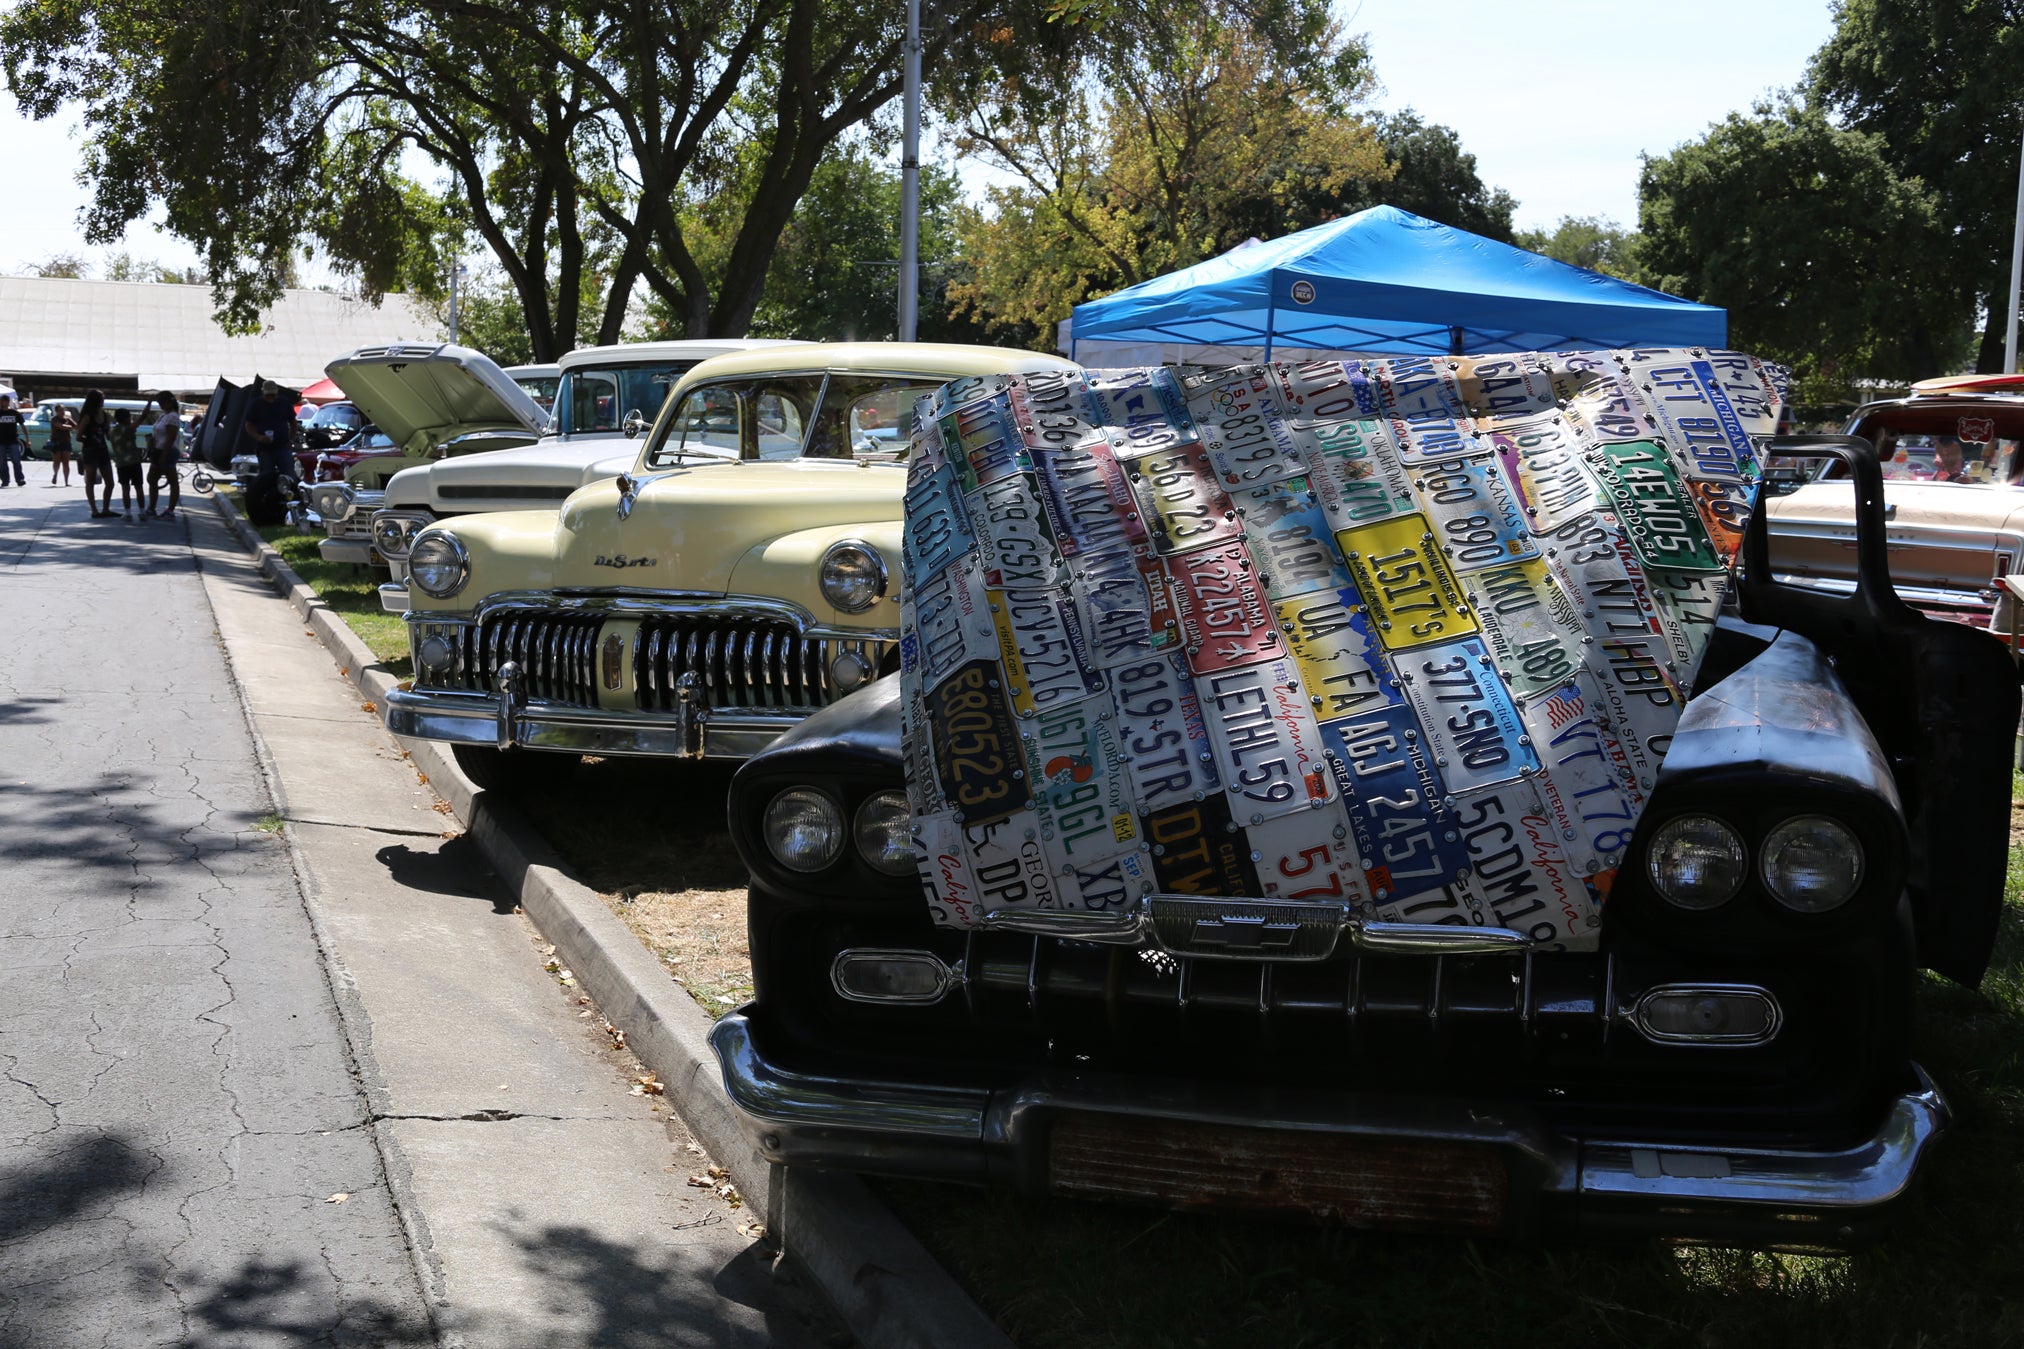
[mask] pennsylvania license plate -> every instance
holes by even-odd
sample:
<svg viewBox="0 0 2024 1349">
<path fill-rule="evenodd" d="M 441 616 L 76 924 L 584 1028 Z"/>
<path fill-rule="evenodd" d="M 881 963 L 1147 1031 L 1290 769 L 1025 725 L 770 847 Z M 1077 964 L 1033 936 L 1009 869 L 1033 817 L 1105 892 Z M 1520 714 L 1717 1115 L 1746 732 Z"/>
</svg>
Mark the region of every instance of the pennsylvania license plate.
<svg viewBox="0 0 2024 1349">
<path fill-rule="evenodd" d="M 1449 792 L 1457 794 L 1506 782 L 1537 771 L 1539 764 L 1510 693 L 1505 689 L 1480 639 L 1468 638 L 1456 642 L 1421 648 L 1396 660 L 1405 695 L 1415 711 Z"/>
<path fill-rule="evenodd" d="M 1235 494 L 1234 501 L 1249 551 L 1260 569 L 1259 579 L 1272 599 L 1281 599 L 1322 589 L 1336 590 L 1349 585 L 1351 580 L 1338 555 L 1332 528 L 1306 478 L 1296 478 Z"/>
<path fill-rule="evenodd" d="M 1292 662 L 1282 659 L 1211 673 L 1199 678 L 1198 689 L 1211 738 L 1228 770 L 1223 784 L 1233 817 L 1242 825 L 1327 805 L 1336 795 L 1324 762 L 1320 735 Z"/>
<path fill-rule="evenodd" d="M 1454 571 L 1460 572 L 1539 555 L 1516 492 L 1494 457 L 1486 454 L 1425 464 L 1413 469 L 1411 482 L 1437 539 Z"/>
<path fill-rule="evenodd" d="M 911 565 L 912 584 L 922 584 L 943 572 L 956 559 L 973 551 L 977 541 L 963 500 L 960 478 L 954 467 L 944 462 L 925 472 L 917 472 L 919 460 L 910 472 L 903 508 L 905 513 L 904 532 L 905 557 Z"/>
<path fill-rule="evenodd" d="M 1022 718 L 1100 692 L 1104 687 L 1101 675 L 1090 669 L 1080 616 L 1067 594 L 1045 591 L 988 591 L 990 608 L 998 633 L 999 655 L 1005 666 L 1012 706 Z"/>
<path fill-rule="evenodd" d="M 973 524 L 982 528 L 986 584 L 994 588 L 1035 589 L 1055 586 L 1066 578 L 1053 528 L 1041 502 L 1038 481 L 1033 473 L 1018 472 L 990 481 L 967 499 Z"/>
<path fill-rule="evenodd" d="M 1089 377 L 1086 388 L 1093 414 L 1107 426 L 1112 445 L 1121 457 L 1134 458 L 1200 440 L 1186 405 L 1184 393 L 1170 370 L 1138 370 Z"/>
<path fill-rule="evenodd" d="M 1379 906 L 1467 878 L 1469 858 L 1445 804 L 1446 790 L 1409 710 L 1402 707 L 1330 722 L 1321 729 L 1324 743 L 1365 870 L 1366 883 Z"/>
<path fill-rule="evenodd" d="M 1572 429 L 1563 417 L 1554 414 L 1525 424 L 1487 433 L 1486 439 L 1497 456 L 1508 480 L 1515 485 L 1523 513 L 1536 533 L 1551 533 L 1570 521 L 1607 506 L 1600 486 L 1582 461 Z"/>
<path fill-rule="evenodd" d="M 1414 514 L 1342 532 L 1337 538 L 1360 594 L 1377 620 L 1381 640 L 1387 649 L 1394 651 L 1473 634 L 1478 630 L 1461 590 L 1435 543 L 1424 517 Z"/>
<path fill-rule="evenodd" d="M 1127 548 L 1150 539 L 1123 470 L 1106 441 L 1099 439 L 1054 451 L 1042 457 L 1039 483 L 1058 527 L 1054 535 L 1061 554 L 1071 559 L 1085 553 Z"/>
<path fill-rule="evenodd" d="M 1323 722 L 1404 702 L 1366 611 L 1352 588 L 1329 592 L 1316 592 L 1274 604 L 1274 610 L 1316 718 Z"/>
<path fill-rule="evenodd" d="M 1547 542 L 1547 563 L 1595 631 L 1613 635 L 1662 632 L 1645 571 L 1615 516 L 1599 512 L 1562 526 Z"/>
<path fill-rule="evenodd" d="M 1636 550 L 1646 566 L 1668 566 L 1700 570 L 1716 570 L 1723 566 L 1710 541 L 1695 504 L 1669 457 L 1650 441 L 1608 443 L 1597 448 L 1591 459 Z"/>
<path fill-rule="evenodd" d="M 1146 520 L 1161 552 L 1171 553 L 1238 536 L 1242 532 L 1230 499 L 1216 481 L 1204 449 L 1197 443 L 1145 455 L 1129 464 L 1130 479 L 1142 518 Z"/>
<path fill-rule="evenodd" d="M 1582 659 L 1584 625 L 1580 611 L 1542 559 L 1515 562 L 1464 574 L 1462 582 L 1488 649 L 1506 686 L 1521 700 L 1553 688 L 1572 678 Z"/>
<path fill-rule="evenodd" d="M 1257 580 L 1254 562 L 1241 542 L 1233 542 L 1168 558 L 1166 563 L 1190 665 L 1199 674 L 1284 654 L 1272 611 Z"/>
<path fill-rule="evenodd" d="M 1145 809 L 1150 812 L 1220 793 L 1222 786 L 1199 700 L 1185 663 L 1175 655 L 1116 668 L 1110 675 L 1120 717 L 1119 736 L 1130 776 Z"/>
<path fill-rule="evenodd" d="M 1145 821 L 1147 839 L 1151 844 L 1154 872 L 1160 891 L 1177 894 L 1247 896 L 1258 894 L 1258 878 L 1250 860 L 1248 844 L 1233 818 L 1227 801 L 1220 794 L 1200 801 L 1189 801 L 1149 815 Z"/>
<path fill-rule="evenodd" d="M 933 734 L 931 749 L 945 800 L 971 824 L 1002 819 L 1031 804 L 1019 737 L 996 661 L 977 661 L 964 666 L 945 682 L 927 691 L 924 702 Z"/>
</svg>

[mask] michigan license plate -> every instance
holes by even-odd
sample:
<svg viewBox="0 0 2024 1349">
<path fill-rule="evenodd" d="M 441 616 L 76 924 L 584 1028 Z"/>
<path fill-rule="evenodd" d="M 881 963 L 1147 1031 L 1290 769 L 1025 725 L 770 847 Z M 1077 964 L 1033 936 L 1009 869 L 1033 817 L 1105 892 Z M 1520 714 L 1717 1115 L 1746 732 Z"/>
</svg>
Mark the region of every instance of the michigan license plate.
<svg viewBox="0 0 2024 1349">
<path fill-rule="evenodd" d="M 1380 905 L 1466 879 L 1469 858 L 1445 804 L 1445 788 L 1408 708 L 1398 707 L 1329 722 L 1321 729 L 1330 764 L 1348 815 L 1373 899 Z"/>
<path fill-rule="evenodd" d="M 1516 492 L 1493 455 L 1478 455 L 1426 464 L 1413 470 L 1412 485 L 1432 525 L 1435 537 L 1452 568 L 1459 572 L 1539 555 Z"/>
<path fill-rule="evenodd" d="M 1460 588 L 1432 540 L 1425 517 L 1414 514 L 1342 532 L 1337 538 L 1358 590 L 1377 619 L 1380 639 L 1387 649 L 1393 651 L 1473 634 L 1478 630 Z"/>
<path fill-rule="evenodd" d="M 1232 542 L 1166 559 L 1190 667 L 1200 674 L 1283 654 L 1270 605 L 1258 584 L 1252 560 L 1241 542 Z"/>
<path fill-rule="evenodd" d="M 1142 805 L 1150 812 L 1220 792 L 1221 782 L 1199 700 L 1184 662 L 1177 656 L 1165 656 L 1114 669 L 1110 677 L 1121 720 L 1119 734 L 1127 768 Z"/>
<path fill-rule="evenodd" d="M 1282 659 L 1203 675 L 1197 683 L 1203 711 L 1224 772 L 1225 791 L 1232 814 L 1241 825 L 1321 806 L 1334 799 L 1334 789 L 1324 762 L 1320 735 L 1292 662 Z"/>
<path fill-rule="evenodd" d="M 1231 502 L 1217 482 L 1202 445 L 1190 444 L 1181 448 L 1144 455 L 1130 464 L 1131 483 L 1143 517 L 1148 521 L 1161 553 L 1172 553 L 1237 536 L 1242 531 Z"/>
<path fill-rule="evenodd" d="M 1405 692 L 1433 749 L 1436 764 L 1450 792 L 1457 794 L 1509 781 L 1536 771 L 1539 766 L 1516 706 L 1479 639 L 1470 639 L 1418 649 L 1396 661 Z"/>
<path fill-rule="evenodd" d="M 1684 452 L 1683 472 L 1687 478 L 1736 483 L 1757 477 L 1758 472 L 1752 440 L 1726 389 L 1719 382 L 1713 367 L 1706 359 L 1650 365 L 1632 370 L 1633 377 L 1642 376 L 1645 396 L 1652 403 L 1672 448 Z"/>
</svg>

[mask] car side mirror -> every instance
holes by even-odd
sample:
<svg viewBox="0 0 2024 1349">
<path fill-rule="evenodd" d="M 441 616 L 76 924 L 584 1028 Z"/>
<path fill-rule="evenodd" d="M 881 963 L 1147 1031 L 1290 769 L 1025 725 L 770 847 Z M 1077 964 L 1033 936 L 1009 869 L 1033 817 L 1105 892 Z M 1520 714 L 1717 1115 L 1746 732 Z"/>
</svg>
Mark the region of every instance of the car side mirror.
<svg viewBox="0 0 2024 1349">
<path fill-rule="evenodd" d="M 637 408 L 626 413 L 621 423 L 621 428 L 629 440 L 636 438 L 649 429 L 651 423 Z"/>
</svg>

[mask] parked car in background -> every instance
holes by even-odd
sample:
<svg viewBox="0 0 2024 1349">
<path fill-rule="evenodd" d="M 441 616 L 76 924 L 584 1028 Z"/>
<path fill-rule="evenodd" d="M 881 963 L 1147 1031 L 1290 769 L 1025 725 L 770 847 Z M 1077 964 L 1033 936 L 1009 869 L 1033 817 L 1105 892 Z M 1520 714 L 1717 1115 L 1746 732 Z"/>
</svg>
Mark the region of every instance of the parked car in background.
<svg viewBox="0 0 2024 1349">
<path fill-rule="evenodd" d="M 434 520 L 471 513 L 557 505 L 583 484 L 617 476 L 633 463 L 637 438 L 660 409 L 669 388 L 700 362 L 723 355 L 798 345 L 780 340 L 730 339 L 643 343 L 580 349 L 561 360 L 548 432 L 537 446 L 505 453 L 461 456 L 415 467 L 391 479 L 371 526 L 374 549 L 390 568 L 394 580 L 381 588 L 383 607 L 394 613 L 407 609 L 406 554 L 415 534 Z"/>
<path fill-rule="evenodd" d="M 24 457 L 30 459 L 47 459 L 50 422 L 54 409 L 60 406 L 68 408 L 74 417 L 82 409 L 84 398 L 49 398 L 35 406 L 24 425 L 25 446 Z M 137 423 L 150 424 L 160 415 L 160 408 L 147 399 L 109 398 L 104 402 L 108 417 L 122 409 L 128 410 Z M 73 431 L 73 452 L 78 444 Z"/>
<path fill-rule="evenodd" d="M 506 366 L 505 374 L 522 388 L 546 414 L 553 415 L 561 373 L 561 366 L 555 363 Z"/>
<path fill-rule="evenodd" d="M 714 358 L 684 375 L 623 476 L 577 488 L 556 510 L 491 512 L 436 522 L 420 530 L 408 555 L 415 686 L 392 696 L 386 719 L 397 734 L 452 743 L 460 763 L 481 783 L 559 773 L 585 753 L 741 759 L 898 661 L 898 583 L 905 446 L 875 433 L 907 422 L 916 398 L 954 379 L 986 383 L 1019 371 L 1077 371 L 1068 361 L 1021 351 L 952 345 L 868 343 L 782 346 Z"/>
<path fill-rule="evenodd" d="M 328 403 L 317 408 L 305 419 L 300 420 L 302 449 L 312 454 L 344 444 L 354 438 L 369 422 L 369 418 L 354 402 L 347 399 Z"/>
</svg>

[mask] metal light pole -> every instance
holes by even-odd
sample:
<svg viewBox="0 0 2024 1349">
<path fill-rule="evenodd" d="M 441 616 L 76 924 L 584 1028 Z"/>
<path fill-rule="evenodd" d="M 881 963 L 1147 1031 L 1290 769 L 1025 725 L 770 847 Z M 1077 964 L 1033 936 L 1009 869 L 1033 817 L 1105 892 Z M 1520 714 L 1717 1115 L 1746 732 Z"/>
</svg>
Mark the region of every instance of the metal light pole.
<svg viewBox="0 0 2024 1349">
<path fill-rule="evenodd" d="M 459 328 L 459 278 L 463 268 L 460 261 L 454 261 L 450 270 L 450 289 L 448 319 L 448 340 L 453 345 L 458 342 Z"/>
<path fill-rule="evenodd" d="M 907 0 L 907 25 L 904 62 L 901 252 L 898 294 L 898 328 L 900 341 L 913 342 L 916 338 L 918 312 L 919 242 L 918 238 L 920 109 L 921 77 L 920 0 Z"/>
<path fill-rule="evenodd" d="M 2004 374 L 2014 374 L 2018 371 L 2017 355 L 2020 297 L 2020 272 L 2024 272 L 2024 148 L 2020 148 L 2019 187 L 2011 258 L 2008 321 L 2005 347 Z"/>
</svg>

